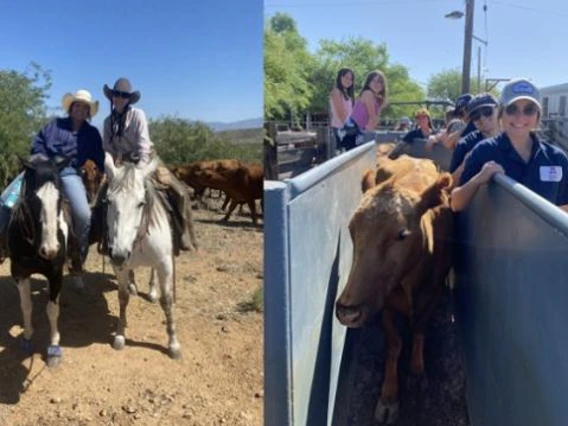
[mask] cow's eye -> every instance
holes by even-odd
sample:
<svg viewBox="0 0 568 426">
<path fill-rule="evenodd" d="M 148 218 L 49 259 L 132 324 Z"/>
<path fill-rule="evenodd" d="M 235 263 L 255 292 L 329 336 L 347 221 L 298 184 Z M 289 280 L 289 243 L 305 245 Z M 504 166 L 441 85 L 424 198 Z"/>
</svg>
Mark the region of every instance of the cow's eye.
<svg viewBox="0 0 568 426">
<path fill-rule="evenodd" d="M 399 233 L 399 240 L 403 240 L 408 236 L 409 236 L 411 232 L 407 229 L 401 229 Z"/>
</svg>

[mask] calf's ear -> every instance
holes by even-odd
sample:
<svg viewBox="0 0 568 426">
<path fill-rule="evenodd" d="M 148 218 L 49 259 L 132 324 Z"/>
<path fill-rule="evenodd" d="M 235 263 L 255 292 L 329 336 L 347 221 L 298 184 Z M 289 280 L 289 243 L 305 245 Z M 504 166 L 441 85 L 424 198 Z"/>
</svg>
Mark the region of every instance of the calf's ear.
<svg viewBox="0 0 568 426">
<path fill-rule="evenodd" d="M 375 186 L 375 171 L 369 169 L 364 172 L 364 173 L 362 177 L 361 187 L 362 189 L 363 194 L 364 193 Z"/>
<path fill-rule="evenodd" d="M 451 190 L 452 182 L 452 176 L 448 173 L 441 173 L 433 184 L 425 190 L 417 207 L 418 212 L 422 215 L 425 212 L 431 208 L 445 203 L 449 203 L 449 191 Z"/>
</svg>

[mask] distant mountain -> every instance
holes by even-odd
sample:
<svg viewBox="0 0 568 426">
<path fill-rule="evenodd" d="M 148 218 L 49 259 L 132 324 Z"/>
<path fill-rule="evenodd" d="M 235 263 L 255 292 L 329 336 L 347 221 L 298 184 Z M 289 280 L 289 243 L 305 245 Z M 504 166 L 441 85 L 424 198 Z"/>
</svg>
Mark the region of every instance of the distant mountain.
<svg viewBox="0 0 568 426">
<path fill-rule="evenodd" d="M 255 119 L 240 120 L 240 121 L 225 123 L 227 122 L 206 122 L 205 124 L 212 128 L 216 132 L 230 130 L 249 129 L 262 128 L 263 124 L 263 118 L 253 118 Z"/>
</svg>

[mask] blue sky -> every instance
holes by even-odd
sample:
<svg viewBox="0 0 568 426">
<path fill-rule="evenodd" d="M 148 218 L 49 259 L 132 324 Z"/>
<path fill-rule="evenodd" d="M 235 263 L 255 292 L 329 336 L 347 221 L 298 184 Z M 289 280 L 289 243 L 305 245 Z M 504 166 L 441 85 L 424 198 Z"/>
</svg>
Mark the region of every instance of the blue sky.
<svg viewBox="0 0 568 426">
<path fill-rule="evenodd" d="M 446 19 L 444 15 L 455 10 L 465 11 L 465 0 L 355 0 L 351 1 L 331 0 L 266 0 L 264 12 L 266 17 L 278 12 L 288 13 L 296 20 L 300 34 L 306 38 L 312 51 L 318 47 L 318 43 L 322 38 L 341 40 L 353 36 L 361 36 L 377 43 L 386 42 L 391 61 L 400 63 L 409 69 L 411 77 L 425 87 L 431 75 L 446 69 L 455 68 L 462 70 L 465 17 L 458 20 Z M 475 0 L 474 35 L 488 42 L 487 52 L 482 44 L 474 40 L 472 50 L 472 74 L 477 77 L 477 56 L 478 46 L 482 46 L 481 61 L 488 78 L 528 77 L 539 87 L 568 82 L 568 56 L 566 52 L 568 4 L 565 0 L 511 0 L 507 1 Z M 487 4 L 487 13 L 483 12 L 483 4 Z"/>
<path fill-rule="evenodd" d="M 0 68 L 17 70 L 23 72 L 31 61 L 35 61 L 43 68 L 51 71 L 53 83 L 49 105 L 57 108 L 64 93 L 83 88 L 89 90 L 102 105 L 93 123 L 98 126 L 109 112 L 109 105 L 101 90 L 104 84 L 113 85 L 116 79 L 123 76 L 129 78 L 135 89 L 141 90 L 142 98 L 138 104 L 149 117 L 157 118 L 164 114 L 194 120 L 230 122 L 262 116 L 262 39 L 263 17 L 262 0 L 210 0 L 204 1 L 182 0 L 139 1 L 131 0 L 101 0 L 92 2 L 61 0 L 25 0 L 21 1 L 3 1 L 0 19 Z"/>
</svg>

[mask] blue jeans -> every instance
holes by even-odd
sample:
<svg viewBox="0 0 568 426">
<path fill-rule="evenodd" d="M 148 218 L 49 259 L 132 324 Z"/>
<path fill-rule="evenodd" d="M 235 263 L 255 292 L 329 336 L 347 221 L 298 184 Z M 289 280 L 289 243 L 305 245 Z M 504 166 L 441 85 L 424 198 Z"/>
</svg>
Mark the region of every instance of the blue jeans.
<svg viewBox="0 0 568 426">
<path fill-rule="evenodd" d="M 91 218 L 91 211 L 87 197 L 86 190 L 81 177 L 77 174 L 76 170 L 71 167 L 67 167 L 61 171 L 62 192 L 69 201 L 74 224 L 74 230 L 79 244 L 81 259 L 84 263 L 87 257 L 89 246 L 89 237 Z"/>
</svg>

